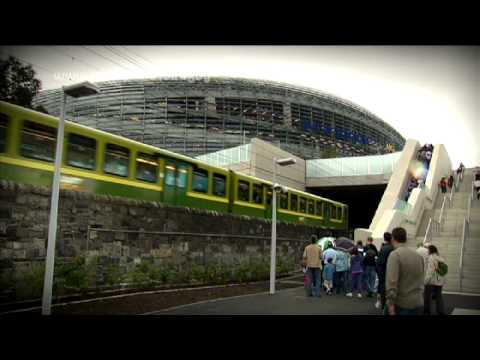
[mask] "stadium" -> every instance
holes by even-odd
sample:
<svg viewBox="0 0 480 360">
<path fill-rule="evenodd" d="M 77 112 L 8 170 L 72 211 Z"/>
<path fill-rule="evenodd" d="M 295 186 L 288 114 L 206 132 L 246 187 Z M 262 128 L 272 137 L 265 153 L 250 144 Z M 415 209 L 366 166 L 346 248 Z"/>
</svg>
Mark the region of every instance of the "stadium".
<svg viewBox="0 0 480 360">
<path fill-rule="evenodd" d="M 406 141 L 397 131 L 380 118 L 363 108 L 347 100 L 313 89 L 269 81 L 236 78 L 214 77 L 195 77 L 191 78 L 164 78 L 109 81 L 94 83 L 100 88 L 100 95 L 76 99 L 69 99 L 66 108 L 67 118 L 81 124 L 123 136 L 138 141 L 189 156 L 197 156 L 248 143 L 250 138 L 260 138 L 304 159 L 370 155 L 401 151 Z M 61 89 L 41 91 L 34 100 L 34 106 L 42 105 L 49 114 L 58 116 L 62 97 Z"/>
</svg>

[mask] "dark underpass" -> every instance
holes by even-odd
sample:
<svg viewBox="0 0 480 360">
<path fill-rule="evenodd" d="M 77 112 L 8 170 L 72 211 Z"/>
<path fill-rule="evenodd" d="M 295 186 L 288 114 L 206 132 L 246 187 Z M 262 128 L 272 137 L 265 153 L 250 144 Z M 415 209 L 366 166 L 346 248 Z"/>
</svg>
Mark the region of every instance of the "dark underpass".
<svg viewBox="0 0 480 360">
<path fill-rule="evenodd" d="M 371 222 L 385 190 L 386 188 L 386 184 L 381 184 L 379 185 L 351 186 L 312 188 L 308 188 L 307 191 L 320 196 L 324 197 L 347 204 L 349 207 L 349 226 L 352 231 L 356 228 L 368 228 Z"/>
</svg>

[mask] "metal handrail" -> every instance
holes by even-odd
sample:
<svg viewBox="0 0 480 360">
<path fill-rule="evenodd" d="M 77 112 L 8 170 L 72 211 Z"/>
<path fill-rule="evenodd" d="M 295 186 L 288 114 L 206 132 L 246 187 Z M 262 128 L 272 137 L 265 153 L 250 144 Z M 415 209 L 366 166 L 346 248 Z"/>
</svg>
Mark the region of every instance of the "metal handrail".
<svg viewBox="0 0 480 360">
<path fill-rule="evenodd" d="M 443 217 L 445 205 L 446 200 L 447 196 L 445 194 L 443 199 L 442 206 L 440 212 L 438 223 L 438 231 L 441 231 L 441 228 L 443 224 Z"/>
<path fill-rule="evenodd" d="M 430 217 L 427 227 L 427 228 L 423 242 L 423 244 L 427 243 L 427 238 L 428 240 L 431 236 L 431 232 L 432 226 L 431 228 L 432 221 L 432 217 Z"/>
<path fill-rule="evenodd" d="M 462 291 L 463 285 L 463 263 L 464 253 L 465 241 L 468 235 L 467 235 L 469 231 L 469 221 L 465 218 L 464 217 L 462 236 L 462 240 L 460 256 L 459 265 L 459 273 L 460 287 L 460 291 Z"/>
</svg>

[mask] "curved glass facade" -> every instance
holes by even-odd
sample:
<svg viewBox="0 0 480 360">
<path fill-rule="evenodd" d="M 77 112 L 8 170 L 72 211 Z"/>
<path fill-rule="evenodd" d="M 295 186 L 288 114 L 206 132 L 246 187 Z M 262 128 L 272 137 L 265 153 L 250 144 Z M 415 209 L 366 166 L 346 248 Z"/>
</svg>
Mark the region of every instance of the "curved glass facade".
<svg viewBox="0 0 480 360">
<path fill-rule="evenodd" d="M 373 114 L 351 102 L 316 90 L 275 82 L 245 79 L 204 77 L 200 78 L 167 78 L 111 81 L 96 83 L 102 93 L 96 96 L 67 100 L 67 118 L 79 123 L 183 154 L 197 156 L 248 143 L 250 138 L 256 137 L 274 144 L 293 154 L 306 159 L 381 154 L 402 150 L 405 140 L 397 131 Z M 50 114 L 58 116 L 61 97 L 61 89 L 41 91 L 34 101 L 34 105 L 42 105 Z"/>
</svg>

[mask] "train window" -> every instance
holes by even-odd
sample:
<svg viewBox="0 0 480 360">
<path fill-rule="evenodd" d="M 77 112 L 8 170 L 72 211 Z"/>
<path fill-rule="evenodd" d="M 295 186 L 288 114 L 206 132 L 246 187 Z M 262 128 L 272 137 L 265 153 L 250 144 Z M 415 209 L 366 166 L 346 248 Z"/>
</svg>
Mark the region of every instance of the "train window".
<svg viewBox="0 0 480 360">
<path fill-rule="evenodd" d="M 300 197 L 300 200 L 299 205 L 300 203 L 299 210 L 300 212 L 305 213 L 306 211 L 306 199 L 302 197 Z"/>
<path fill-rule="evenodd" d="M 198 168 L 193 170 L 192 185 L 192 190 L 196 192 L 207 193 L 208 191 L 208 171 L 203 169 Z"/>
<path fill-rule="evenodd" d="M 153 156 L 148 154 L 142 153 L 138 153 L 136 160 L 136 178 L 140 180 L 153 183 L 157 183 L 158 173 L 158 160 Z"/>
<path fill-rule="evenodd" d="M 312 200 L 308 200 L 308 213 L 313 215 L 314 213 L 314 201 Z"/>
<path fill-rule="evenodd" d="M 165 184 L 169 186 L 175 186 L 175 173 L 176 169 L 174 165 L 172 164 L 167 164 L 166 167 Z"/>
<path fill-rule="evenodd" d="M 213 176 L 213 195 L 218 196 L 225 197 L 226 193 L 226 176 L 221 174 L 218 174 L 214 173 Z"/>
<path fill-rule="evenodd" d="M 253 202 L 259 204 L 263 204 L 263 189 L 262 185 L 258 184 L 253 184 Z"/>
<path fill-rule="evenodd" d="M 128 169 L 130 153 L 130 150 L 124 147 L 118 145 L 112 144 L 107 144 L 106 148 L 104 169 L 105 173 L 107 173 L 124 177 L 127 177 L 129 169 Z"/>
<path fill-rule="evenodd" d="M 279 193 L 279 207 L 282 209 L 288 209 L 288 194 Z"/>
<path fill-rule="evenodd" d="M 245 181 L 239 180 L 238 183 L 238 200 L 249 202 L 249 197 L 250 183 Z"/>
<path fill-rule="evenodd" d="M 331 217 L 332 219 L 336 219 L 337 217 L 337 208 L 336 206 L 332 206 L 332 213 Z"/>
<path fill-rule="evenodd" d="M 337 210 L 337 219 L 340 220 L 341 220 L 342 216 L 342 211 L 341 207 L 338 207 Z"/>
<path fill-rule="evenodd" d="M 325 217 L 328 218 L 330 217 L 330 204 L 326 203 L 325 202 L 324 209 L 325 213 Z"/>
<path fill-rule="evenodd" d="M 270 206 L 272 203 L 272 191 L 268 189 L 267 188 L 266 201 L 268 206 Z"/>
<path fill-rule="evenodd" d="M 322 209 L 323 205 L 323 203 L 319 201 L 317 201 L 316 204 L 316 215 L 321 217 L 323 214 L 321 213 L 323 213 Z"/>
<path fill-rule="evenodd" d="M 186 165 L 179 165 L 178 168 L 178 172 L 176 182 L 177 187 L 180 188 L 186 188 L 187 184 L 187 180 L 188 170 Z"/>
<path fill-rule="evenodd" d="M 8 118 L 5 114 L 0 113 L 0 152 L 5 152 L 6 150 L 6 145 L 7 131 L 9 119 Z"/>
<path fill-rule="evenodd" d="M 68 139 L 67 164 L 72 166 L 91 170 L 95 169 L 96 151 L 96 140 L 90 138 L 75 134 L 69 134 Z"/>
<path fill-rule="evenodd" d="M 294 194 L 291 194 L 290 205 L 290 210 L 292 211 L 296 211 L 298 210 L 297 205 L 298 207 L 298 196 Z"/>
<path fill-rule="evenodd" d="M 46 161 L 53 162 L 55 156 L 56 138 L 56 129 L 51 127 L 39 124 L 29 121 L 24 121 L 23 134 L 21 146 L 21 155 L 25 157 Z"/>
</svg>

